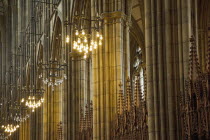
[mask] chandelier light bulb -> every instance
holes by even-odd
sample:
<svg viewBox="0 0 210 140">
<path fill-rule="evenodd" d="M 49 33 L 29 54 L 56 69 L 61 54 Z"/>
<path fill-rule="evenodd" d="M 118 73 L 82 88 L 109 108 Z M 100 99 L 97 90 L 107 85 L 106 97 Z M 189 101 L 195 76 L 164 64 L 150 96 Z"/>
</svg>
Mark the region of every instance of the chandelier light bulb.
<svg viewBox="0 0 210 140">
<path fill-rule="evenodd" d="M 80 48 L 83 49 L 84 48 L 83 44 L 84 43 L 80 44 Z"/>
<path fill-rule="evenodd" d="M 38 103 L 38 107 L 41 106 L 41 102 L 39 100 Z"/>
<path fill-rule="evenodd" d="M 101 46 L 102 45 L 102 41 L 99 41 L 99 45 Z"/>
<path fill-rule="evenodd" d="M 86 44 L 87 42 L 87 38 L 85 36 L 84 41 Z"/>
<path fill-rule="evenodd" d="M 66 43 L 69 43 L 70 39 L 71 38 L 67 35 L 66 39 Z"/>
<path fill-rule="evenodd" d="M 91 41 L 91 45 L 94 45 L 94 43 L 92 39 Z"/>
<path fill-rule="evenodd" d="M 44 75 L 40 74 L 40 78 L 42 78 L 42 76 Z"/>
<path fill-rule="evenodd" d="M 75 35 L 78 36 L 79 34 L 78 30 L 76 30 Z"/>
<path fill-rule="evenodd" d="M 85 31 L 83 29 L 82 31 L 82 35 L 85 35 Z"/>
<path fill-rule="evenodd" d="M 98 31 L 96 34 L 96 37 L 100 37 L 100 35 Z"/>
<path fill-rule="evenodd" d="M 22 104 L 24 102 L 24 98 L 22 98 L 21 101 Z"/>
<path fill-rule="evenodd" d="M 103 38 L 102 34 L 101 36 L 100 34 L 100 40 L 104 39 Z"/>
<path fill-rule="evenodd" d="M 78 45 L 76 41 L 74 41 L 73 48 L 76 49 Z"/>
<path fill-rule="evenodd" d="M 81 39 L 79 37 L 77 43 L 80 44 L 81 43 Z"/>
</svg>

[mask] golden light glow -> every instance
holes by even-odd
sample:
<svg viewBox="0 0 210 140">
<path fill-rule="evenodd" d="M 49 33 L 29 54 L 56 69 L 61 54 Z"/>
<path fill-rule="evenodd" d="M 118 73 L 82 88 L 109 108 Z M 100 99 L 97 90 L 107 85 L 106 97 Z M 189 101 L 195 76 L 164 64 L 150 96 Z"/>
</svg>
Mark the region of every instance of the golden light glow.
<svg viewBox="0 0 210 140">
<path fill-rule="evenodd" d="M 70 39 L 71 38 L 67 35 L 66 39 L 66 43 L 69 43 Z"/>
<path fill-rule="evenodd" d="M 79 35 L 78 29 L 77 31 L 76 29 L 75 35 Z"/>
<path fill-rule="evenodd" d="M 5 130 L 5 132 L 10 133 L 12 133 L 16 131 L 17 129 L 18 127 L 19 129 L 19 125 L 7 124 L 9 125 L 5 125 L 7 126 L 2 125 L 2 128 L 6 129 Z"/>
<path fill-rule="evenodd" d="M 32 98 L 30 95 L 26 101 L 25 105 L 31 109 L 32 109 L 32 112 L 34 112 L 36 108 L 40 107 L 43 102 L 44 102 L 44 98 L 39 99 L 39 100 L 34 97 L 36 96 L 32 96 Z"/>
<path fill-rule="evenodd" d="M 21 100 L 21 104 L 22 103 L 25 101 L 23 97 Z"/>
<path fill-rule="evenodd" d="M 75 38 L 73 42 L 73 49 L 83 54 L 85 59 L 86 59 L 89 52 L 93 51 L 93 47 L 95 49 L 97 49 L 98 45 L 102 46 L 102 41 L 103 37 L 102 34 L 101 34 L 98 32 L 95 33 L 95 36 L 90 34 L 88 34 L 84 31 L 86 30 L 82 30 L 80 31 L 76 30 L 75 33 Z"/>
</svg>

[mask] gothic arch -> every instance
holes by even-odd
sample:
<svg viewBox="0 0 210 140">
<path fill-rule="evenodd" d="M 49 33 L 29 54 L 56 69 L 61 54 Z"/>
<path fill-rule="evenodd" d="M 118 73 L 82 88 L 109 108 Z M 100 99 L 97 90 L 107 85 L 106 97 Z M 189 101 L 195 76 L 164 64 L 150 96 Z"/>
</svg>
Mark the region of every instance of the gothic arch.
<svg viewBox="0 0 210 140">
<path fill-rule="evenodd" d="M 42 118 L 45 120 L 47 120 L 47 122 L 43 121 L 44 122 L 43 129 L 48 132 L 47 135 L 43 135 L 44 139 L 56 139 L 58 136 L 57 129 L 58 129 L 57 125 L 58 126 L 62 120 L 62 113 L 63 115 L 62 108 L 62 102 L 63 90 L 63 86 L 61 85 L 57 86 L 53 86 L 55 87 L 49 86 L 45 86 L 45 92 L 44 96 L 45 100 L 44 104 L 44 108 L 47 108 L 43 110 L 44 117 Z M 51 18 L 52 24 L 52 39 L 50 43 L 50 51 L 49 53 L 51 62 L 47 62 L 50 63 L 50 64 L 51 69 L 48 71 L 51 72 L 55 70 L 52 70 L 53 66 L 54 68 L 56 64 L 61 62 L 62 60 L 62 23 L 61 19 L 58 15 L 58 12 L 56 11 L 53 18 Z M 42 44 L 40 44 L 39 49 L 39 58 L 40 60 L 43 59 L 42 56 L 43 48 Z M 50 103 L 50 107 L 49 105 Z"/>
<path fill-rule="evenodd" d="M 30 72 L 31 70 L 30 65 L 30 61 L 29 61 L 26 66 L 26 86 L 27 88 L 30 84 Z"/>
<path fill-rule="evenodd" d="M 61 57 L 62 45 L 62 24 L 61 20 L 57 15 L 55 18 L 55 22 L 53 28 L 52 40 L 51 45 L 52 48 L 51 57 L 52 60 L 57 59 L 58 61 Z"/>
<path fill-rule="evenodd" d="M 36 56 L 37 60 L 36 62 L 37 68 L 37 78 L 36 76 L 37 82 L 37 86 L 38 88 L 42 88 L 41 85 L 42 87 L 42 83 L 41 78 L 39 78 L 43 72 L 42 64 L 43 62 L 44 57 L 43 56 L 43 50 L 44 52 L 43 48 L 44 49 L 41 40 L 38 44 L 37 58 Z"/>
<path fill-rule="evenodd" d="M 141 61 L 145 63 L 145 54 L 144 31 L 144 4 L 142 0 L 133 0 L 131 6 L 131 18 L 130 37 L 130 55 L 133 56 L 137 56 L 137 49 L 141 48 Z M 131 65 L 134 63 L 135 59 L 134 57 L 131 57 Z M 131 67 L 131 74 L 133 70 L 132 71 L 132 66 Z"/>
</svg>

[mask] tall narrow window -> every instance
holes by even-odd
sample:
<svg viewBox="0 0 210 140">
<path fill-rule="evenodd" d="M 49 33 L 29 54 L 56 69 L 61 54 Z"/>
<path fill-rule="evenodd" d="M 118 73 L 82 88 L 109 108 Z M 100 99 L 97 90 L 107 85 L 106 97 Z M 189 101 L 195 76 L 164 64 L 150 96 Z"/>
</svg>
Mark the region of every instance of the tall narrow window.
<svg viewBox="0 0 210 140">
<path fill-rule="evenodd" d="M 141 89 L 141 95 L 144 100 L 145 96 L 145 95 L 144 91 L 145 93 L 144 87 L 145 89 L 144 84 L 145 84 L 144 81 L 145 81 L 144 77 L 145 79 L 144 74 L 144 70 L 142 56 L 142 51 L 140 47 L 136 47 L 135 54 L 132 54 L 136 57 L 135 58 L 132 64 L 132 71 L 131 69 L 132 73 L 131 75 L 132 77 L 132 83 L 133 87 L 135 86 L 135 82 L 137 79 L 138 77 L 140 81 L 140 85 L 139 85 Z"/>
</svg>

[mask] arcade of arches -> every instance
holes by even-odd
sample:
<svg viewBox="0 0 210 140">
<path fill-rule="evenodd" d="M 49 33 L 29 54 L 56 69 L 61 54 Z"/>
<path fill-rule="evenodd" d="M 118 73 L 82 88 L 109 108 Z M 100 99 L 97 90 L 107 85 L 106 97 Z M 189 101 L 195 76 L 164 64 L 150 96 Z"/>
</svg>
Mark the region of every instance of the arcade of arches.
<svg viewBox="0 0 210 140">
<path fill-rule="evenodd" d="M 210 140 L 210 135 L 210 14 L 210 0 L 0 0 L 0 140 L 134 140 Z"/>
</svg>

